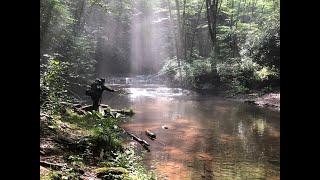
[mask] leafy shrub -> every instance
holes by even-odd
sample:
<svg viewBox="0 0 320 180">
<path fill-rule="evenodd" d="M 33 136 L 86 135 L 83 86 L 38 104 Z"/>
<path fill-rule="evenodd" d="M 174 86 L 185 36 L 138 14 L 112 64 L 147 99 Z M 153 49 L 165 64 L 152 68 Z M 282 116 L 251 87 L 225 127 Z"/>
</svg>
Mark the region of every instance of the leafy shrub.
<svg viewBox="0 0 320 180">
<path fill-rule="evenodd" d="M 214 79 L 213 75 L 215 75 L 215 69 L 212 69 L 212 59 L 208 58 L 206 59 L 199 57 L 198 58 L 200 59 L 194 59 L 190 62 L 181 62 L 180 68 L 179 69 L 178 63 L 175 56 L 174 58 L 173 58 L 168 60 L 167 60 L 160 71 L 159 74 L 166 78 L 171 84 L 181 84 L 185 87 L 201 88 L 202 85 L 208 82 L 211 82 L 213 78 Z"/>
<path fill-rule="evenodd" d="M 123 141 L 122 140 L 122 132 L 120 128 L 119 129 L 117 125 L 121 119 L 115 119 L 111 117 L 104 118 L 101 113 L 93 111 L 88 113 L 84 115 L 80 115 L 76 113 L 69 109 L 68 108 L 63 118 L 63 120 L 68 122 L 79 128 L 86 130 L 85 134 L 87 135 L 84 146 L 90 146 L 90 152 L 95 156 L 99 157 L 101 152 L 103 151 L 102 158 L 110 158 L 112 155 L 112 151 L 122 150 Z"/>
<path fill-rule="evenodd" d="M 69 64 L 65 62 L 62 62 L 57 59 L 57 55 L 44 55 L 48 58 L 47 60 L 47 64 L 42 64 L 42 70 L 40 73 L 40 106 L 41 108 L 45 108 L 51 110 L 55 110 L 61 107 L 60 101 L 66 101 L 70 100 L 69 95 L 68 97 L 66 87 L 68 83 L 63 76 L 66 72 L 69 66 Z"/>
<path fill-rule="evenodd" d="M 126 169 L 129 173 L 125 174 L 125 173 L 120 176 L 119 175 L 109 174 L 108 178 L 115 179 L 117 178 L 129 180 L 150 180 L 155 179 L 155 173 L 153 172 L 148 172 L 142 164 L 141 160 L 142 160 L 141 156 L 136 155 L 133 147 L 129 145 L 123 152 L 117 151 L 119 152 L 114 153 L 115 157 L 112 162 L 112 164 L 108 163 L 108 166 L 118 167 Z"/>
</svg>

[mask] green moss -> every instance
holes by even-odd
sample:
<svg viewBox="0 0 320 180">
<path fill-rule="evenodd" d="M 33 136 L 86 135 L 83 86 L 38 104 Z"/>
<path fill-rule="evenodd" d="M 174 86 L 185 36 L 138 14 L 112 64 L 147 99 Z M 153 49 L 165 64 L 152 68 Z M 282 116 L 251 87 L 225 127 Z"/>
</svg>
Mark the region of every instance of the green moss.
<svg viewBox="0 0 320 180">
<path fill-rule="evenodd" d="M 114 166 L 114 163 L 112 162 L 106 161 L 102 161 L 104 162 L 99 162 L 100 165 L 106 167 L 110 167 Z"/>
<path fill-rule="evenodd" d="M 49 172 L 44 174 L 40 174 L 40 180 L 56 180 L 61 179 L 62 176 L 61 173 L 55 171 L 51 171 Z"/>
<path fill-rule="evenodd" d="M 116 174 L 128 174 L 128 172 L 125 168 L 119 167 L 103 167 L 101 168 L 95 169 L 94 172 L 98 174 L 109 174 L 107 173 Z"/>
</svg>

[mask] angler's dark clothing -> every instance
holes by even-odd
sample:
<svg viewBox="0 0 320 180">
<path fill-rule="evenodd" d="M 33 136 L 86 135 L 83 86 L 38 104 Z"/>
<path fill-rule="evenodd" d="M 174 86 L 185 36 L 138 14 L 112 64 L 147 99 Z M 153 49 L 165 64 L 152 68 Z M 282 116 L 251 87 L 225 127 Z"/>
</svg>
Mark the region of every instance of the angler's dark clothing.
<svg viewBox="0 0 320 180">
<path fill-rule="evenodd" d="M 101 102 L 102 96 L 103 91 L 115 92 L 113 91 L 116 91 L 104 85 L 104 79 L 99 79 L 97 80 L 96 80 L 86 92 L 86 95 L 90 96 L 93 102 L 93 110 L 98 110 L 100 102 Z"/>
</svg>

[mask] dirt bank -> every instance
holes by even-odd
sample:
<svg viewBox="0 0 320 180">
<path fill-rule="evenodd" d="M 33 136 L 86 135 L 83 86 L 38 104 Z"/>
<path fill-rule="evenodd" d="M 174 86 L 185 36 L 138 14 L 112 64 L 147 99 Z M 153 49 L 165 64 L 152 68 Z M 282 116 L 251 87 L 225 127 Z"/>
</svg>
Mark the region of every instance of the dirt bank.
<svg viewBox="0 0 320 180">
<path fill-rule="evenodd" d="M 232 96 L 227 97 L 227 98 L 251 104 L 254 104 L 260 107 L 265 107 L 278 111 L 280 111 L 280 92 L 277 92 L 273 93 L 268 93 L 264 94 L 258 93 L 244 94 L 240 94 Z"/>
</svg>

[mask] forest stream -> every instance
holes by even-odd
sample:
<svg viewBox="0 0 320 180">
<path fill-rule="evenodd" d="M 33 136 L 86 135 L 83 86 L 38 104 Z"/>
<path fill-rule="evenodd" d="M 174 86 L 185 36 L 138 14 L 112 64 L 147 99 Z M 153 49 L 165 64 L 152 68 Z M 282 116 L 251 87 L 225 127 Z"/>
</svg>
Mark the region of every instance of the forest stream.
<svg viewBox="0 0 320 180">
<path fill-rule="evenodd" d="M 121 96 L 115 96 L 109 93 L 104 93 L 103 102 L 115 108 L 131 107 L 137 113 L 128 121 L 120 126 L 146 140 L 150 145 L 150 152 L 145 153 L 144 162 L 148 169 L 154 169 L 160 179 L 280 179 L 280 112 L 240 102 L 233 101 L 210 95 L 201 95 L 190 91 L 177 88 L 170 88 L 160 83 L 148 81 L 144 76 L 136 78 L 116 78 L 108 81 L 112 87 L 123 88 L 130 94 Z M 145 133 L 146 129 L 153 132 L 158 136 L 152 141 Z M 138 153 L 143 149 L 140 145 L 136 144 Z"/>
</svg>

